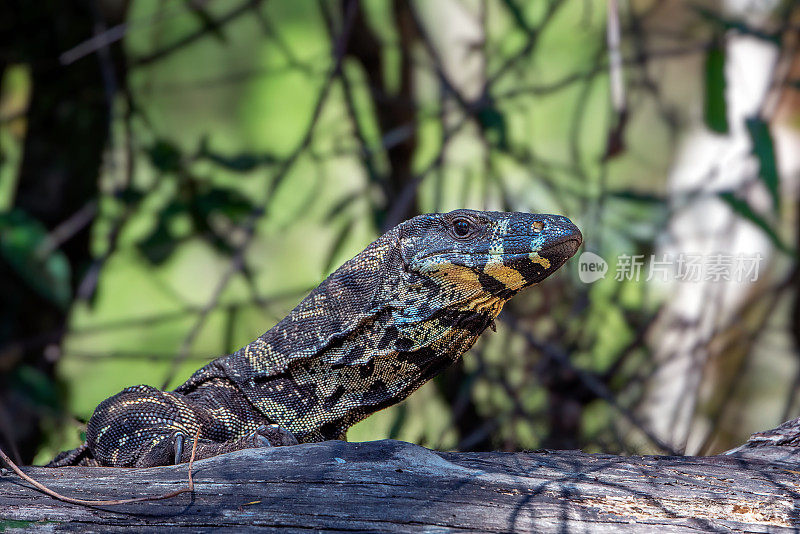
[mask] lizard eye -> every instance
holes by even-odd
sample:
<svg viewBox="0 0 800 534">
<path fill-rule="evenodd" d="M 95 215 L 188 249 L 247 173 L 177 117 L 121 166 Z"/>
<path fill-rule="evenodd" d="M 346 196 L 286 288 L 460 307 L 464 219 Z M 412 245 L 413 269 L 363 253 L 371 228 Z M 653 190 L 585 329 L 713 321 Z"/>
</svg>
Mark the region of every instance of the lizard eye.
<svg viewBox="0 0 800 534">
<path fill-rule="evenodd" d="M 453 230 L 454 234 L 458 237 L 466 237 L 471 233 L 472 229 L 470 222 L 466 219 L 462 218 L 458 218 L 453 221 Z"/>
<path fill-rule="evenodd" d="M 532 223 L 532 229 L 534 233 L 540 233 L 543 229 L 545 224 L 539 221 L 536 221 Z"/>
</svg>

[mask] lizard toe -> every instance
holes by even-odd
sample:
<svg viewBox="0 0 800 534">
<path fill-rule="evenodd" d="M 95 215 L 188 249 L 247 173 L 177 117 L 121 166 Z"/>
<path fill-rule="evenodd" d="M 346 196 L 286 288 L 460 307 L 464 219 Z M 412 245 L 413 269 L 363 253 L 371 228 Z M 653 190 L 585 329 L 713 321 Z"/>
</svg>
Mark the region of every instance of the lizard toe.
<svg viewBox="0 0 800 534">
<path fill-rule="evenodd" d="M 293 434 L 284 428 L 276 424 L 262 425 L 257 428 L 249 435 L 249 440 L 253 447 L 274 447 L 299 444 L 297 440 Z"/>
<path fill-rule="evenodd" d="M 263 425 L 256 430 L 260 435 L 265 436 L 273 446 L 281 446 L 296 445 L 299 443 L 295 436 L 291 432 L 277 424 L 272 424 L 268 425 Z"/>
</svg>

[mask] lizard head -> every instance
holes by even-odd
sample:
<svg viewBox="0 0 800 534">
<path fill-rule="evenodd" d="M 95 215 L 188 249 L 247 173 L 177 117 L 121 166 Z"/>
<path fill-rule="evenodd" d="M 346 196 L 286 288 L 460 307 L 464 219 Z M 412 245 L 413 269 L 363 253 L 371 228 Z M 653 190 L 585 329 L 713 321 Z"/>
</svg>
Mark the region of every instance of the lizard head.
<svg viewBox="0 0 800 534">
<path fill-rule="evenodd" d="M 441 287 L 443 295 L 450 295 L 455 305 L 460 300 L 482 302 L 488 300 L 504 302 L 526 287 L 542 281 L 564 264 L 576 252 L 582 241 L 581 232 L 568 218 L 557 215 L 476 211 L 463 209 L 447 213 L 422 215 L 404 223 L 400 237 L 409 255 L 405 258 L 408 269 L 434 281 Z"/>
<path fill-rule="evenodd" d="M 354 422 L 386 406 L 400 401 L 466 352 L 500 312 L 505 302 L 519 291 L 548 277 L 576 252 L 582 240 L 580 231 L 564 216 L 458 210 L 449 213 L 420 215 L 396 226 L 334 272 L 311 292 L 290 314 L 260 338 L 232 356 L 234 363 L 224 369 L 248 392 L 258 385 L 258 408 L 304 441 L 337 438 Z"/>
</svg>

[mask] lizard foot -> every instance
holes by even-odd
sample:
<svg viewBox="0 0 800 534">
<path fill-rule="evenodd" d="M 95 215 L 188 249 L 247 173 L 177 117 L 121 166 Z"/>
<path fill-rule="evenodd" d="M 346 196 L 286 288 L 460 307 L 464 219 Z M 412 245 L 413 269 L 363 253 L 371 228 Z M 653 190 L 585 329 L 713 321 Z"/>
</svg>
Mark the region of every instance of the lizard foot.
<svg viewBox="0 0 800 534">
<path fill-rule="evenodd" d="M 298 441 L 292 433 L 279 425 L 274 424 L 260 426 L 244 439 L 250 443 L 252 447 L 273 447 L 293 445 L 298 444 Z"/>
<path fill-rule="evenodd" d="M 203 439 L 197 443 L 195 459 L 198 460 L 225 453 L 251 448 L 274 447 L 299 444 L 293 433 L 278 425 L 272 424 L 270 425 L 262 425 L 249 434 L 235 440 L 226 442 L 213 442 Z M 192 437 L 176 432 L 171 442 L 173 455 L 170 459 L 175 464 L 188 462 L 190 460 L 193 441 Z"/>
</svg>

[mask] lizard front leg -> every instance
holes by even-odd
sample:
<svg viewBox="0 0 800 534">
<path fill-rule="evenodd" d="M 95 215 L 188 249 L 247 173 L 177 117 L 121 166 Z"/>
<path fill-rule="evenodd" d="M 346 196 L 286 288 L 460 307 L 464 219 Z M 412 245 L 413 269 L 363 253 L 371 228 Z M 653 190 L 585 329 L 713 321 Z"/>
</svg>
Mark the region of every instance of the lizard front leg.
<svg viewBox="0 0 800 534">
<path fill-rule="evenodd" d="M 293 435 L 284 429 L 272 425 L 251 406 L 234 385 L 225 379 L 216 378 L 197 387 L 187 394 L 164 392 L 148 386 L 136 386 L 128 388 L 101 403 L 95 411 L 87 427 L 87 444 L 94 458 L 100 465 L 124 467 L 148 467 L 188 461 L 191 453 L 194 437 L 198 435 L 195 458 L 199 459 L 246 448 L 283 445 L 297 443 Z"/>
</svg>

